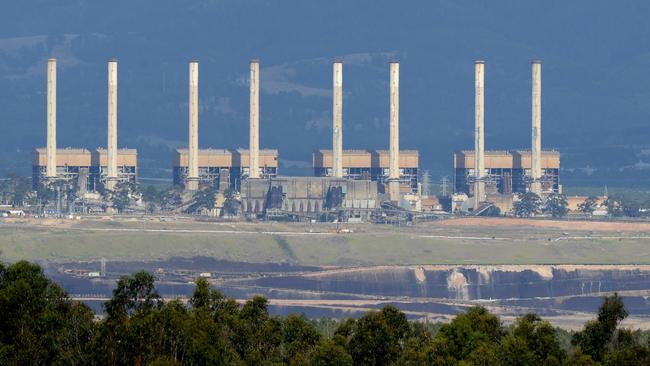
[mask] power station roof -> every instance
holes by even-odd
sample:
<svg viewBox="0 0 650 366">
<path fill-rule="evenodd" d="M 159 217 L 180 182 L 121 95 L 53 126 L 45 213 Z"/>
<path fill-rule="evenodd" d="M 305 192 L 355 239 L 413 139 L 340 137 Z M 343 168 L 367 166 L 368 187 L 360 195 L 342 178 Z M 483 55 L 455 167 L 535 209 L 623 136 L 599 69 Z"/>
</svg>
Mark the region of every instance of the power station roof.
<svg viewBox="0 0 650 366">
<path fill-rule="evenodd" d="M 511 155 L 512 153 L 512 151 L 502 150 L 485 150 L 485 154 L 496 155 Z M 469 154 L 473 155 L 474 154 L 474 150 L 462 150 L 458 152 L 455 153 Z"/>
<path fill-rule="evenodd" d="M 136 154 L 137 156 L 137 149 L 129 148 L 117 148 L 118 154 Z M 107 149 L 105 148 L 98 148 L 95 150 L 101 153 L 107 153 Z"/>
<path fill-rule="evenodd" d="M 383 150 L 363 149 L 344 149 L 343 152 L 344 154 L 348 153 L 352 154 L 357 153 L 387 153 L 390 151 L 388 150 Z M 419 154 L 419 150 L 400 150 L 400 154 Z M 315 153 L 326 153 L 331 154 L 333 150 L 329 149 L 320 149 L 315 151 Z"/>
<path fill-rule="evenodd" d="M 64 148 L 58 148 L 57 151 L 57 155 L 62 154 L 89 154 L 92 152 L 88 149 L 84 148 L 79 148 L 68 147 Z M 40 154 L 44 154 L 48 153 L 46 147 L 39 147 L 41 148 L 36 148 L 32 151 Z"/>
<path fill-rule="evenodd" d="M 231 154 L 234 152 L 248 152 L 248 149 L 241 148 L 233 149 L 207 148 L 199 149 L 199 154 Z M 265 154 L 278 154 L 278 149 L 260 149 L 260 154 L 264 153 Z M 174 150 L 176 153 L 185 154 L 189 153 L 187 148 L 178 148 Z"/>
<path fill-rule="evenodd" d="M 94 152 L 105 152 L 108 150 L 105 148 L 97 148 L 92 150 L 85 148 L 80 148 L 67 147 L 63 148 L 57 148 L 57 155 L 64 154 L 90 154 Z M 137 149 L 127 148 L 118 148 L 118 153 L 127 154 L 137 154 Z M 47 147 L 40 147 L 38 148 L 34 148 L 33 152 L 41 154 L 47 154 Z"/>
</svg>

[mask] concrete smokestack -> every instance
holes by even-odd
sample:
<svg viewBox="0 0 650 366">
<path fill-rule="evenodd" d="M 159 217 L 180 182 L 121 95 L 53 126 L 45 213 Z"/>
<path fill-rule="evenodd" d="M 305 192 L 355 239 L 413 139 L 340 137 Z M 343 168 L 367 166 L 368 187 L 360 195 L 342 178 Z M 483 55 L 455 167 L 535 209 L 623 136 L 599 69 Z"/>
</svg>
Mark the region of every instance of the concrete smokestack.
<svg viewBox="0 0 650 366">
<path fill-rule="evenodd" d="M 474 202 L 474 210 L 478 207 L 480 203 L 486 201 L 485 192 L 485 184 L 484 180 L 485 176 L 484 161 L 484 61 L 478 60 L 475 63 L 475 171 Z"/>
<path fill-rule="evenodd" d="M 531 176 L 532 180 L 530 190 L 540 196 L 542 192 L 541 181 L 542 176 L 541 159 L 541 61 L 533 60 L 532 63 L 532 137 L 531 160 Z"/>
<path fill-rule="evenodd" d="M 56 98 L 57 80 L 57 63 L 56 59 L 52 58 L 48 60 L 47 73 L 47 131 L 46 154 L 46 178 L 56 178 L 57 174 L 57 160 L 56 153 L 57 149 L 56 138 L 56 126 L 57 104 Z"/>
<path fill-rule="evenodd" d="M 107 153 L 107 187 L 109 190 L 113 190 L 118 179 L 117 164 L 117 94 L 118 90 L 117 63 L 117 59 L 110 59 L 108 62 L 108 130 Z"/>
<path fill-rule="evenodd" d="M 389 187 L 389 200 L 395 202 L 399 201 L 400 195 L 400 180 L 399 157 L 399 62 L 393 60 L 390 64 L 390 138 L 389 161 L 389 177 L 388 181 Z"/>
<path fill-rule="evenodd" d="M 333 176 L 337 178 L 343 178 L 343 147 L 342 143 L 343 121 L 343 63 L 339 61 L 335 61 L 333 64 L 333 147 L 332 151 L 333 171 Z"/>
<path fill-rule="evenodd" d="M 197 60 L 191 60 L 189 63 L 189 134 L 188 157 L 188 172 L 186 184 L 186 189 L 191 190 L 197 190 L 199 178 L 198 170 L 198 104 L 199 100 L 198 93 L 199 66 Z"/>
<path fill-rule="evenodd" d="M 259 178 L 259 98 L 259 71 L 260 61 L 256 59 L 250 60 L 250 109 L 249 154 L 249 178 Z"/>
</svg>

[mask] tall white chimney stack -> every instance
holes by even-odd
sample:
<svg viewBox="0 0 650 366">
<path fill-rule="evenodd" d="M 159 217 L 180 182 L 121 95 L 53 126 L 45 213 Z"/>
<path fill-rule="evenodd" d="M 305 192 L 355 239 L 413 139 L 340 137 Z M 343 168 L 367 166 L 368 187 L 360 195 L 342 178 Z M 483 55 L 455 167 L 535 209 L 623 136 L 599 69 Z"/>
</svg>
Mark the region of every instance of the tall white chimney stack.
<svg viewBox="0 0 650 366">
<path fill-rule="evenodd" d="M 393 202 L 398 202 L 400 198 L 400 179 L 399 156 L 399 62 L 395 61 L 390 61 L 390 137 L 389 160 L 389 177 L 388 181 L 389 195 L 389 200 Z"/>
<path fill-rule="evenodd" d="M 249 144 L 249 178 L 259 178 L 259 97 L 259 79 L 260 61 L 256 59 L 250 60 L 250 111 Z"/>
<path fill-rule="evenodd" d="M 191 190 L 197 190 L 199 181 L 198 156 L 198 107 L 199 99 L 198 94 L 199 66 L 197 60 L 191 60 L 189 63 L 189 134 L 188 157 L 188 171 L 186 183 L 186 189 Z"/>
<path fill-rule="evenodd" d="M 541 180 L 542 176 L 541 159 L 541 61 L 537 60 L 532 60 L 532 137 L 531 160 L 531 176 L 532 180 L 530 190 L 540 196 L 542 192 Z"/>
<path fill-rule="evenodd" d="M 48 60 L 47 73 L 47 132 L 46 155 L 46 178 L 56 178 L 57 174 L 57 160 L 56 153 L 57 151 L 56 136 L 57 94 L 57 63 L 56 59 L 52 58 Z"/>
<path fill-rule="evenodd" d="M 333 66 L 333 141 L 332 158 L 333 176 L 337 178 L 343 178 L 343 146 L 342 142 L 343 122 L 343 63 L 340 61 L 334 61 Z"/>
<path fill-rule="evenodd" d="M 484 61 L 478 59 L 475 63 L 475 168 L 474 201 L 474 209 L 477 209 L 480 203 L 486 201 L 485 190 L 485 184 L 484 180 L 485 176 L 484 149 Z"/>
<path fill-rule="evenodd" d="M 107 158 L 107 187 L 109 190 L 113 190 L 118 179 L 117 164 L 117 94 L 118 90 L 117 61 L 116 59 L 109 59 L 108 64 L 108 125 Z"/>
</svg>

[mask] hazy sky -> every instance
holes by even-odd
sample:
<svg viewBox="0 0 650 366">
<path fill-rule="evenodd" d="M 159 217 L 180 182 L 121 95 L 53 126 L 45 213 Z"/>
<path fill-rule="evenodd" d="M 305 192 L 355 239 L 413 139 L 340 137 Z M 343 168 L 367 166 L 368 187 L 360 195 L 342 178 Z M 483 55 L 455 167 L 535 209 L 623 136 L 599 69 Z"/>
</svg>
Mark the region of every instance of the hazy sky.
<svg viewBox="0 0 650 366">
<path fill-rule="evenodd" d="M 388 144 L 388 60 L 397 59 L 401 61 L 401 148 L 420 149 L 422 168 L 433 170 L 435 177 L 450 173 L 452 151 L 472 147 L 473 111 L 473 60 L 486 59 L 486 148 L 527 148 L 530 144 L 530 59 L 543 59 L 543 146 L 561 149 L 565 177 L 579 181 L 613 181 L 623 174 L 650 185 L 650 57 L 649 1 L 407 1 L 317 1 L 293 0 L 271 1 L 113 1 L 109 2 L 40 0 L 3 3 L 0 15 L 0 127 L 3 137 L 0 171 L 11 169 L 29 173 L 29 149 L 45 142 L 45 61 L 50 55 L 59 58 L 59 145 L 95 147 L 106 143 L 106 59 L 116 57 L 120 60 L 119 145 L 139 148 L 143 175 L 169 176 L 170 148 L 184 145 L 187 138 L 187 60 L 195 57 L 200 59 L 200 146 L 234 148 L 246 145 L 248 109 L 247 70 L 250 57 L 262 59 L 261 146 L 278 148 L 285 172 L 306 172 L 314 149 L 331 147 L 331 60 L 336 57 L 344 59 L 344 144 L 346 148 L 385 148 Z"/>
</svg>

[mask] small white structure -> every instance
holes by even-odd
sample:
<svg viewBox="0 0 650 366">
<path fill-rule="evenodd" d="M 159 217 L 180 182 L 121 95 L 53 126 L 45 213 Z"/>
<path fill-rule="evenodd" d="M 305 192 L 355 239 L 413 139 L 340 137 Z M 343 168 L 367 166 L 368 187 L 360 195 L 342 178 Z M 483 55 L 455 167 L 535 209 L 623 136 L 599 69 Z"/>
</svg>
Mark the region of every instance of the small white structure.
<svg viewBox="0 0 650 366">
<path fill-rule="evenodd" d="M 416 194 L 405 194 L 401 196 L 400 201 L 400 207 L 407 210 L 411 211 L 415 211 L 419 212 L 422 211 L 421 200 L 420 196 Z"/>
<path fill-rule="evenodd" d="M 464 193 L 457 193 L 452 195 L 451 200 L 451 212 L 454 213 L 463 212 L 467 212 L 472 206 L 473 201 L 474 200 L 470 201 L 468 196 Z"/>
<path fill-rule="evenodd" d="M 21 217 L 25 216 L 25 212 L 22 210 L 17 210 L 11 209 L 3 212 L 3 217 Z"/>
</svg>

